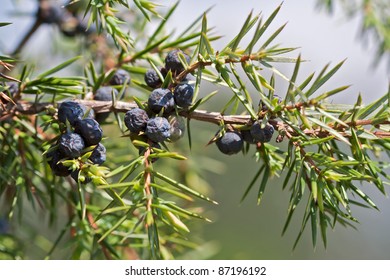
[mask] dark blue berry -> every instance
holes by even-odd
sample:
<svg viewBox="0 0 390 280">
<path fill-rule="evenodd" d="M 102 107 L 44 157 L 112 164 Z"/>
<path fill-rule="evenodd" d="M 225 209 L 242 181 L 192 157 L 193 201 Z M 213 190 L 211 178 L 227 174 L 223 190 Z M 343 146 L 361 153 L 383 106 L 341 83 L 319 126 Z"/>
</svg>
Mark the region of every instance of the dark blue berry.
<svg viewBox="0 0 390 280">
<path fill-rule="evenodd" d="M 190 105 L 191 107 L 194 91 L 194 87 L 186 83 L 184 83 L 182 84 L 177 85 L 174 91 L 174 98 L 176 105 L 181 106 L 179 107 L 188 108 Z"/>
<path fill-rule="evenodd" d="M 122 69 L 118 69 L 120 70 L 117 70 L 110 80 L 110 82 L 109 80 L 110 85 L 121 85 L 126 84 L 124 83 L 130 84 L 131 80 L 130 76 L 128 72 Z"/>
<path fill-rule="evenodd" d="M 83 111 L 83 118 L 94 118 L 95 116 L 94 110 L 82 104 L 79 104 Z"/>
<path fill-rule="evenodd" d="M 161 86 L 163 82 L 160 78 L 156 71 L 153 69 L 149 69 L 145 74 L 144 79 L 147 85 L 152 88 L 157 88 Z M 159 69 L 160 71 L 164 78 L 166 74 L 166 72 L 165 68 L 161 68 Z"/>
<path fill-rule="evenodd" d="M 131 131 L 129 132 L 138 133 L 142 131 L 145 130 L 149 118 L 146 111 L 142 109 L 138 108 L 134 108 L 126 112 L 124 119 L 125 126 Z"/>
<path fill-rule="evenodd" d="M 48 163 L 51 169 L 56 176 L 62 176 L 64 177 L 70 175 L 71 171 L 72 170 L 70 170 L 60 162 L 59 162 L 62 158 L 62 156 L 59 150 L 57 149 L 55 149 L 46 154 L 46 157 L 48 161 Z"/>
<path fill-rule="evenodd" d="M 75 129 L 75 133 L 81 135 L 85 142 L 86 146 L 90 146 L 98 144 L 101 140 L 103 135 L 103 132 L 99 124 L 96 120 L 90 118 L 86 118 L 81 120 L 76 121 L 74 127 Z"/>
<path fill-rule="evenodd" d="M 177 74 L 185 70 L 183 65 L 182 64 L 179 59 L 179 53 L 183 54 L 188 65 L 190 62 L 190 57 L 182 51 L 180 50 L 174 50 L 170 52 L 169 52 L 166 57 L 165 60 L 165 67 L 167 71 L 171 70 L 173 73 Z"/>
<path fill-rule="evenodd" d="M 94 100 L 103 101 L 112 101 L 112 94 L 113 92 L 116 97 L 118 95 L 118 91 L 114 88 L 109 86 L 103 86 L 105 87 L 100 87 L 96 92 L 94 96 Z"/>
<path fill-rule="evenodd" d="M 60 104 L 58 111 L 58 117 L 59 121 L 65 124 L 67 119 L 71 126 L 73 126 L 76 120 L 79 120 L 83 118 L 86 110 L 86 107 L 72 101 L 65 101 Z"/>
<path fill-rule="evenodd" d="M 75 133 L 64 133 L 59 139 L 59 150 L 64 157 L 71 158 L 76 158 L 80 156 L 82 151 L 85 147 L 85 143 L 83 139 L 79 134 Z"/>
<path fill-rule="evenodd" d="M 265 141 L 266 142 L 272 141 L 271 140 L 275 130 L 273 126 L 268 124 L 267 124 L 264 129 Z"/>
<path fill-rule="evenodd" d="M 261 143 L 269 142 L 272 138 L 274 131 L 274 127 L 268 124 L 266 124 L 264 128 L 261 127 L 261 123 L 259 122 L 257 122 L 253 124 L 250 130 L 250 132 L 253 138 L 254 139 L 258 142 L 263 142 Z"/>
<path fill-rule="evenodd" d="M 96 113 L 96 114 L 95 118 L 97 122 L 101 124 L 104 123 L 109 116 L 110 114 L 110 112 L 106 112 L 102 113 Z"/>
<path fill-rule="evenodd" d="M 152 118 L 148 121 L 145 133 L 149 139 L 155 142 L 162 142 L 166 140 L 170 137 L 170 125 L 167 119 L 162 117 L 154 117 L 156 118 Z"/>
<path fill-rule="evenodd" d="M 89 161 L 90 160 L 95 164 L 101 165 L 102 164 L 106 161 L 106 149 L 104 145 L 100 143 L 99 143 L 92 152 L 91 156 L 89 157 Z"/>
<path fill-rule="evenodd" d="M 223 153 L 229 155 L 236 154 L 242 150 L 243 144 L 243 140 L 241 136 L 238 132 L 232 131 L 228 131 L 221 137 L 216 141 L 216 144 L 219 150 Z"/>
<path fill-rule="evenodd" d="M 148 106 L 150 110 L 157 114 L 158 114 L 163 108 L 165 113 L 167 113 L 171 112 L 174 108 L 174 98 L 172 93 L 169 89 L 157 88 L 150 94 L 148 101 Z"/>
<path fill-rule="evenodd" d="M 113 92 L 116 97 L 118 96 L 118 92 L 115 88 L 107 86 L 103 87 L 100 87 L 96 92 L 94 96 L 94 100 L 103 101 L 112 101 L 112 94 Z M 108 117 L 110 113 L 111 112 L 106 112 L 102 113 L 96 113 L 95 119 L 100 123 L 104 122 Z"/>
<path fill-rule="evenodd" d="M 258 142 L 256 139 L 254 139 L 250 131 L 251 130 L 241 130 L 241 134 L 244 141 L 250 144 L 254 144 Z"/>
</svg>

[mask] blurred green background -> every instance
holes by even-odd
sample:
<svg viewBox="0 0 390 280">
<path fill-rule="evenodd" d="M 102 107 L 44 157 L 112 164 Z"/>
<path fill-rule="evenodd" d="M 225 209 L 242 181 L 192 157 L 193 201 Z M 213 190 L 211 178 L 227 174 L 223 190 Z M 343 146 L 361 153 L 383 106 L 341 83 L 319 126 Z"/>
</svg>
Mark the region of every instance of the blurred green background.
<svg viewBox="0 0 390 280">
<path fill-rule="evenodd" d="M 353 213 L 360 223 L 355 230 L 338 225 L 334 232 L 328 233 L 328 249 L 324 249 L 319 241 L 315 250 L 312 246 L 309 227 L 305 232 L 301 241 L 293 253 L 292 247 L 300 228 L 304 202 L 300 206 L 285 236 L 280 236 L 287 214 L 289 192 L 280 190 L 284 178 L 273 178 L 267 187 L 261 206 L 256 205 L 256 188 L 254 188 L 246 200 L 240 205 L 240 199 L 259 166 L 250 155 L 225 156 L 220 153 L 214 145 L 208 146 L 204 145 L 213 137 L 217 127 L 212 125 L 192 122 L 192 130 L 197 132 L 204 141 L 197 141 L 187 155 L 190 161 L 205 153 L 223 164 L 217 166 L 221 173 L 206 172 L 204 178 L 212 188 L 211 196 L 221 204 L 217 206 L 204 204 L 206 215 L 214 221 L 199 227 L 194 226 L 194 231 L 199 229 L 207 242 L 194 257 L 199 258 L 226 259 L 390 259 L 390 205 L 388 197 L 384 197 L 368 185 L 363 187 L 379 207 L 380 212 L 368 209 L 354 208 Z M 295 54 L 302 53 L 303 58 L 309 60 L 301 66 L 301 79 L 314 71 L 318 71 L 327 63 L 331 61 L 334 65 L 345 58 L 349 58 L 336 76 L 325 86 L 324 90 L 352 83 L 351 88 L 332 101 L 336 103 L 351 103 L 361 91 L 365 104 L 387 91 L 389 74 L 385 61 L 374 67 L 375 43 L 368 40 L 364 46 L 358 37 L 361 18 L 357 17 L 347 21 L 343 12 L 337 5 L 334 16 L 330 16 L 316 9 L 315 1 L 304 0 L 300 1 L 286 0 L 271 30 L 276 30 L 279 26 L 288 21 L 288 25 L 277 41 L 288 47 L 293 46 L 301 47 Z M 227 43 L 239 30 L 247 15 L 252 10 L 256 13 L 262 12 L 267 17 L 281 1 L 236 1 L 230 0 L 196 1 L 182 0 L 172 21 L 167 24 L 168 29 L 185 27 L 210 6 L 215 5 L 208 17 L 209 24 L 225 37 L 213 45 L 216 50 Z M 57 235 L 55 230 L 45 230 L 43 237 L 36 234 L 27 232 L 18 232 L 19 236 L 28 236 L 31 240 L 31 244 L 27 244 L 30 258 L 42 258 Z M 4 51 L 12 49 L 31 23 L 32 17 L 19 15 L 18 24 L 6 29 L 0 29 L 1 47 Z M 43 213 L 26 211 L 24 221 L 33 227 L 43 229 L 46 225 Z M 0 12 L 0 21 L 11 21 L 15 15 L 11 1 L 2 1 Z M 47 30 L 41 30 L 33 41 L 36 46 L 49 39 Z M 279 65 L 282 72 L 289 76 L 292 70 L 293 65 Z M 218 100 L 230 92 L 221 92 L 208 109 L 217 108 Z M 206 94 L 212 90 L 205 85 L 201 91 Z M 174 1 L 155 1 L 168 6 Z M 23 12 L 31 12 L 31 6 L 26 5 Z M 63 252 L 57 252 L 55 256 L 59 258 L 64 257 Z M 285 88 L 282 84 L 277 90 L 284 92 Z M 43 53 L 48 46 L 38 51 Z"/>
</svg>

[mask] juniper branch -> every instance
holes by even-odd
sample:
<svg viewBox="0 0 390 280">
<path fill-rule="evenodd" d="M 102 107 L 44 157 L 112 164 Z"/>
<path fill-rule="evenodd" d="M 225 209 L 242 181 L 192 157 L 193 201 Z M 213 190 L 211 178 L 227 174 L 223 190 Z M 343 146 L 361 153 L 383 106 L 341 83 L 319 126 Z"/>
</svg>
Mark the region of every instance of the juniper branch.
<svg viewBox="0 0 390 280">
<path fill-rule="evenodd" d="M 218 112 L 211 112 L 204 110 L 196 110 L 192 111 L 186 110 L 178 112 L 182 116 L 194 120 L 216 124 L 218 125 L 222 123 L 233 125 L 251 125 L 253 122 L 250 115 L 225 115 Z M 121 112 L 125 113 L 129 110 L 139 106 L 134 102 L 128 102 L 116 101 L 114 105 L 111 101 L 82 100 L 78 99 L 75 101 L 91 108 L 97 113 L 110 112 Z M 345 130 L 349 128 L 368 126 L 373 126 L 386 125 L 390 124 L 390 120 L 385 119 L 380 123 L 375 122 L 371 119 L 362 119 L 345 122 L 348 127 L 341 127 L 336 124 L 328 124 L 329 127 L 338 131 L 342 136 L 349 137 L 349 135 Z M 40 113 L 54 106 L 50 102 L 45 103 L 19 102 L 11 111 L 27 115 Z M 283 130 L 287 131 L 291 137 L 300 135 L 292 128 L 282 121 L 272 119 L 268 122 L 275 127 L 279 131 Z M 320 128 L 315 129 L 304 129 L 303 132 L 306 135 L 322 138 L 330 136 L 330 133 Z M 370 132 L 379 138 L 390 138 L 390 132 L 378 130 L 376 131 Z M 290 110 L 303 107 L 305 103 L 301 103 L 285 106 L 285 110 Z M 263 117 L 264 113 L 259 113 L 259 120 Z"/>
</svg>

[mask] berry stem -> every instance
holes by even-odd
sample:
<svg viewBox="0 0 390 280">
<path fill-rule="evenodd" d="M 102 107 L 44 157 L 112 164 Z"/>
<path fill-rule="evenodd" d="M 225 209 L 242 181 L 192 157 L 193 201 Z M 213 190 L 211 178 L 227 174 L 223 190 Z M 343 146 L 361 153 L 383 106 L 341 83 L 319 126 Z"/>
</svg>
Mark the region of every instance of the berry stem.
<svg viewBox="0 0 390 280">
<path fill-rule="evenodd" d="M 152 206 L 151 208 L 152 202 L 152 195 L 150 187 L 151 183 L 151 176 L 150 167 L 149 156 L 151 152 L 151 148 L 150 147 L 146 149 L 144 155 L 145 159 L 144 164 L 145 168 L 144 175 L 144 186 L 146 197 L 146 208 L 147 212 L 151 212 L 152 210 Z M 146 227 L 148 227 L 148 225 L 149 224 L 145 223 Z"/>
</svg>

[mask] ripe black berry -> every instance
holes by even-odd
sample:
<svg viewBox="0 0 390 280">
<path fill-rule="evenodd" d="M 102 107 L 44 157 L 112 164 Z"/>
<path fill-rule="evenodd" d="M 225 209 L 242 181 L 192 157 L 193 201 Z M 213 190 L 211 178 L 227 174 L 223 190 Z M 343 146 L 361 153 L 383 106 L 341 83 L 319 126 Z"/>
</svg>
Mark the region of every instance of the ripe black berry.
<svg viewBox="0 0 390 280">
<path fill-rule="evenodd" d="M 166 140 L 170 137 L 170 125 L 167 119 L 162 117 L 154 117 L 156 118 L 152 118 L 148 121 L 145 133 L 149 139 L 155 142 L 162 142 Z"/>
<path fill-rule="evenodd" d="M 272 125 L 266 124 L 267 125 L 263 128 L 261 128 L 261 123 L 257 122 L 253 124 L 250 130 L 250 132 L 253 138 L 258 142 L 263 142 L 261 143 L 269 142 L 272 138 L 274 132 L 274 128 Z"/>
<path fill-rule="evenodd" d="M 243 146 L 243 140 L 241 136 L 238 132 L 234 131 L 228 131 L 221 137 L 216 141 L 216 144 L 219 150 L 223 153 L 229 155 L 235 154 L 241 151 L 241 150 Z"/>
<path fill-rule="evenodd" d="M 158 113 L 159 113 L 163 108 L 165 113 L 167 113 L 171 112 L 174 108 L 174 98 L 172 93 L 169 89 L 157 88 L 150 94 L 148 101 L 148 105 L 150 110 L 157 114 Z"/>
<path fill-rule="evenodd" d="M 118 69 L 109 81 L 110 85 L 121 85 L 126 84 L 124 83 L 130 84 L 131 80 L 130 76 L 128 72 L 122 69 Z"/>
<path fill-rule="evenodd" d="M 94 118 L 95 116 L 94 110 L 82 104 L 79 104 L 83 111 L 83 118 Z"/>
<path fill-rule="evenodd" d="M 112 101 L 112 94 L 113 92 L 116 97 L 118 95 L 118 91 L 114 88 L 109 86 L 103 86 L 105 87 L 100 87 L 96 92 L 94 96 L 94 100 L 103 101 Z"/>
<path fill-rule="evenodd" d="M 72 170 L 70 170 L 60 162 L 59 162 L 62 158 L 60 151 L 57 149 L 56 149 L 46 154 L 46 157 L 48 161 L 48 163 L 51 169 L 56 176 L 62 176 L 64 177 L 70 175 L 71 171 Z"/>
<path fill-rule="evenodd" d="M 182 51 L 180 50 L 174 50 L 170 52 L 169 52 L 166 57 L 165 60 L 165 67 L 167 71 L 171 70 L 172 72 L 177 74 L 185 70 L 183 65 L 182 64 L 179 59 L 179 53 L 183 54 L 188 65 L 190 62 L 190 57 Z"/>
<path fill-rule="evenodd" d="M 59 121 L 65 124 L 67 119 L 72 126 L 73 126 L 76 120 L 81 120 L 86 112 L 86 107 L 72 101 L 65 101 L 60 104 L 58 111 L 58 117 Z"/>
<path fill-rule="evenodd" d="M 106 86 L 104 87 L 100 87 L 96 92 L 94 96 L 94 100 L 103 101 L 112 101 L 112 93 L 116 96 L 118 95 L 118 91 L 114 88 L 112 87 Z M 95 119 L 100 123 L 104 122 L 108 117 L 110 113 L 111 112 L 106 112 L 102 113 L 96 113 Z"/>
<path fill-rule="evenodd" d="M 83 139 L 79 134 L 75 133 L 64 133 L 59 139 L 59 150 L 64 157 L 71 158 L 76 158 L 80 156 L 82 151 L 85 147 L 85 144 Z"/>
<path fill-rule="evenodd" d="M 181 106 L 179 107 L 188 108 L 190 105 L 191 107 L 194 91 L 194 87 L 186 83 L 183 84 L 181 84 L 177 85 L 174 91 L 174 98 L 176 105 Z"/>
<path fill-rule="evenodd" d="M 126 127 L 131 131 L 129 132 L 138 133 L 141 131 L 145 130 L 149 118 L 145 110 L 138 108 L 134 108 L 130 110 L 125 114 L 124 120 Z"/>
<path fill-rule="evenodd" d="M 157 72 L 153 69 L 149 69 L 145 74 L 144 79 L 147 85 L 152 88 L 157 88 L 161 86 L 163 81 L 162 82 Z M 164 78 L 166 74 L 166 72 L 165 68 L 161 68 L 159 69 L 160 71 Z"/>
<path fill-rule="evenodd" d="M 250 144 L 254 144 L 258 142 L 256 139 L 254 139 L 250 131 L 251 130 L 241 130 L 241 134 L 244 141 Z"/>
<path fill-rule="evenodd" d="M 74 126 L 75 130 L 75 133 L 81 135 L 85 142 L 86 146 L 90 146 L 98 144 L 101 140 L 103 135 L 103 132 L 99 124 L 96 120 L 89 118 L 84 118 L 86 119 L 78 120 L 76 121 Z"/>
<path fill-rule="evenodd" d="M 95 148 L 92 153 L 88 160 L 90 160 L 95 164 L 101 165 L 102 164 L 106 161 L 106 149 L 104 145 L 100 143 L 95 147 Z"/>
</svg>

